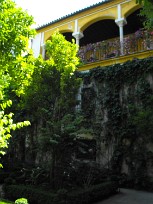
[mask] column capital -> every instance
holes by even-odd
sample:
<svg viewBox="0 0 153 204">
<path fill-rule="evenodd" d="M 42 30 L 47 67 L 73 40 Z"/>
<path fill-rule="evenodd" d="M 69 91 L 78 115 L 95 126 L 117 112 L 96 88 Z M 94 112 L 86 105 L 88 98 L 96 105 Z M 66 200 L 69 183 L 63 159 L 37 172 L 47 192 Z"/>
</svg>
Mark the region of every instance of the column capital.
<svg viewBox="0 0 153 204">
<path fill-rule="evenodd" d="M 81 32 L 73 32 L 72 35 L 74 37 L 77 39 L 82 39 L 80 38 L 84 37 L 83 33 Z"/>
<path fill-rule="evenodd" d="M 122 27 L 127 24 L 127 22 L 125 18 L 118 18 L 120 19 L 116 19 L 115 22 L 119 27 Z"/>
</svg>

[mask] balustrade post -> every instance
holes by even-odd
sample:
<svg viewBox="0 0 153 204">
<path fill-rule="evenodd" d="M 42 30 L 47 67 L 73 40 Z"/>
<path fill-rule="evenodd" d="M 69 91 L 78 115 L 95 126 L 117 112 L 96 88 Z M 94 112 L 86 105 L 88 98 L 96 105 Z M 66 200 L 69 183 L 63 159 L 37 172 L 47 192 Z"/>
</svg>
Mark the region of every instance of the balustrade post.
<svg viewBox="0 0 153 204">
<path fill-rule="evenodd" d="M 118 19 L 116 19 L 115 22 L 119 27 L 120 41 L 120 50 L 122 56 L 124 53 L 124 34 L 123 29 L 124 25 L 128 24 L 127 23 L 126 19 L 122 18 Z"/>
</svg>

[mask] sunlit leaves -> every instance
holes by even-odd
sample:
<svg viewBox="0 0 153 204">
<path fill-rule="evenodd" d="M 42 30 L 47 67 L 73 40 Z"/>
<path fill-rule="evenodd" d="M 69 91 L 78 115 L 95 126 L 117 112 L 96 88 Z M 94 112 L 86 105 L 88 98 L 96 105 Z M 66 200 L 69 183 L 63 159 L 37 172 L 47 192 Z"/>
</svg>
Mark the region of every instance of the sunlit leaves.
<svg viewBox="0 0 153 204">
<path fill-rule="evenodd" d="M 8 140 L 10 139 L 11 135 L 11 130 L 15 130 L 21 128 L 25 126 L 29 126 L 30 124 L 30 122 L 28 121 L 20 122 L 15 124 L 14 122 L 13 124 L 13 120 L 12 118 L 14 114 L 13 113 L 5 114 L 4 110 L 8 107 L 6 106 L 11 106 L 12 103 L 10 99 L 9 101 L 0 104 L 1 108 L 0 109 L 0 154 L 4 155 L 5 153 L 6 148 L 8 148 L 8 144 L 9 144 Z M 1 163 L 0 166 L 1 167 L 2 167 Z"/>
<path fill-rule="evenodd" d="M 28 38 L 33 36 L 34 32 L 34 31 L 31 30 L 30 26 L 31 26 L 33 22 L 33 18 L 30 16 L 20 8 L 16 7 L 14 2 L 10 0 L 2 0 L 0 4 L 0 30 L 1 28 L 0 37 L 0 47 L 3 49 L 0 49 L 0 54 L 9 54 L 10 57 L 15 55 L 21 54 L 21 53 L 26 47 L 28 40 Z"/>
<path fill-rule="evenodd" d="M 33 17 L 28 15 L 28 13 L 24 11 L 20 8 L 17 8 L 15 4 L 12 0 L 1 0 L 0 5 L 0 60 L 0 79 L 1 77 L 0 84 L 0 91 L 8 86 L 13 82 L 14 90 L 23 93 L 23 87 L 27 85 L 28 83 L 26 77 L 31 75 L 33 68 L 32 68 L 30 63 L 28 62 L 30 57 L 28 54 L 28 41 L 31 36 L 32 38 L 35 32 L 35 31 L 31 29 L 31 25 L 33 24 Z"/>
<path fill-rule="evenodd" d="M 76 55 L 76 51 L 77 49 L 76 44 L 72 43 L 69 42 L 65 40 L 65 37 L 57 32 L 56 32 L 52 35 L 51 40 L 49 40 L 47 41 L 46 46 L 47 53 L 49 57 L 49 60 L 51 60 L 54 62 L 54 66 L 56 66 L 57 70 L 61 72 L 65 72 L 72 73 L 76 70 L 76 64 L 77 66 L 79 62 L 77 57 Z"/>
<path fill-rule="evenodd" d="M 47 55 L 49 58 L 48 63 L 52 64 L 52 66 L 56 67 L 56 69 L 60 72 L 61 76 L 60 83 L 62 91 L 63 91 L 65 85 L 65 81 L 67 81 L 67 79 L 71 78 L 71 77 L 76 69 L 77 69 L 77 65 L 79 64 L 79 60 L 77 56 L 77 45 L 73 43 L 68 42 L 63 35 L 58 32 L 56 32 L 51 36 L 51 40 L 48 40 L 46 44 Z"/>
<path fill-rule="evenodd" d="M 19 96 L 24 93 L 25 89 L 30 83 L 34 68 L 34 59 L 28 47 L 29 38 L 34 36 L 35 31 L 30 28 L 33 23 L 33 17 L 28 15 L 28 13 L 20 8 L 16 7 L 14 1 L 10 0 L 0 0 L 0 154 L 4 154 L 6 149 L 8 145 L 9 138 L 11 137 L 11 130 L 14 130 L 30 124 L 28 121 L 16 123 L 14 123 L 12 117 L 13 117 L 13 113 L 6 114 L 6 108 L 12 105 L 12 100 L 4 100 L 9 98 L 7 90 L 14 92 Z"/>
<path fill-rule="evenodd" d="M 152 29 L 153 27 L 153 1 L 151 0 L 136 0 L 136 3 L 138 3 L 142 5 L 142 9 L 140 13 L 141 16 L 145 17 L 144 26 L 144 27 L 148 29 Z"/>
<path fill-rule="evenodd" d="M 12 102 L 13 101 L 9 100 L 5 102 L 0 104 L 0 106 L 2 110 L 6 109 L 7 105 L 9 108 L 12 104 Z"/>
<path fill-rule="evenodd" d="M 74 73 L 77 68 L 79 61 L 77 54 L 77 46 L 73 43 L 67 42 L 62 34 L 56 32 L 51 36 L 51 40 L 46 43 L 46 48 L 48 56 L 48 60 L 44 61 L 41 57 L 35 60 L 35 65 L 36 69 L 34 71 L 31 84 L 28 88 L 28 94 L 24 96 L 25 101 L 25 105 L 28 110 L 30 110 L 30 115 L 33 121 L 40 121 L 44 124 L 41 130 L 41 135 L 39 139 L 40 146 L 47 147 L 51 145 L 56 145 L 62 138 L 62 134 L 73 132 L 76 130 L 77 124 L 71 123 L 76 119 L 74 117 L 66 121 L 72 124 L 67 124 L 63 117 L 68 114 L 74 114 L 75 107 L 77 103 L 76 96 L 80 83 L 80 79 L 76 78 Z"/>
</svg>

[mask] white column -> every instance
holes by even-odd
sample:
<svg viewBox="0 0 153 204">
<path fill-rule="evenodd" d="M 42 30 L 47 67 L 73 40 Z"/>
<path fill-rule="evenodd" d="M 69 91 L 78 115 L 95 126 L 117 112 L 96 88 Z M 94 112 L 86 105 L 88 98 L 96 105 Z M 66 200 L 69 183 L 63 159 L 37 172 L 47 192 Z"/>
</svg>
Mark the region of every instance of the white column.
<svg viewBox="0 0 153 204">
<path fill-rule="evenodd" d="M 45 44 L 43 44 L 42 47 L 42 56 L 44 60 L 45 58 Z"/>
<path fill-rule="evenodd" d="M 31 47 L 34 53 L 34 56 L 37 58 L 38 57 L 40 53 L 41 41 L 41 33 L 40 33 L 38 34 L 37 34 L 33 40 L 33 44 L 32 42 Z"/>
<path fill-rule="evenodd" d="M 127 25 L 127 22 L 125 18 L 122 18 L 122 11 L 121 4 L 119 4 L 117 5 L 118 19 L 115 20 L 115 22 L 119 27 L 120 42 L 120 50 L 122 56 L 124 53 L 123 54 L 124 50 L 124 45 L 123 40 L 124 42 L 124 37 L 123 28 L 126 23 Z"/>
<path fill-rule="evenodd" d="M 44 43 L 44 32 L 42 32 L 41 35 L 41 45 L 45 44 Z"/>
<path fill-rule="evenodd" d="M 79 28 L 78 27 L 78 19 L 76 19 L 75 22 L 75 31 L 73 32 L 78 32 Z"/>
<path fill-rule="evenodd" d="M 127 24 L 127 23 L 126 19 L 122 18 L 118 19 L 116 19 L 115 22 L 119 27 L 120 41 L 120 50 L 121 48 L 120 52 L 121 50 L 121 55 L 125 54 L 124 53 L 124 42 L 123 44 L 124 40 L 124 37 L 123 26 Z"/>
<path fill-rule="evenodd" d="M 74 36 L 76 40 L 76 44 L 79 45 L 79 40 L 84 36 L 82 32 L 81 33 L 78 25 L 78 19 L 76 19 L 75 22 L 75 28 L 73 33 L 72 34 L 73 38 Z"/>
<path fill-rule="evenodd" d="M 119 4 L 117 5 L 118 15 L 118 19 L 121 19 L 122 14 L 121 13 L 121 4 Z"/>
<path fill-rule="evenodd" d="M 41 35 L 41 43 L 42 53 L 41 53 L 44 60 L 45 58 L 45 49 L 44 36 L 44 32 L 42 32 Z"/>
</svg>

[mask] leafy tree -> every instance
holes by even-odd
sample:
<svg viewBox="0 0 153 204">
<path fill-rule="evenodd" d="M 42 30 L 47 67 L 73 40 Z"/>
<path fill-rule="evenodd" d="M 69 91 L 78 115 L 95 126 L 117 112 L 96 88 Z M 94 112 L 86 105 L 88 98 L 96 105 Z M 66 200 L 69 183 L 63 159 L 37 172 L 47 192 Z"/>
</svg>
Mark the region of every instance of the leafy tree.
<svg viewBox="0 0 153 204">
<path fill-rule="evenodd" d="M 61 77 L 60 82 L 61 88 L 63 91 L 66 84 L 63 82 L 66 81 L 66 83 L 68 79 L 70 79 L 76 69 L 76 65 L 80 64 L 79 63 L 79 60 L 77 56 L 77 45 L 73 43 L 71 43 L 66 40 L 65 39 L 63 35 L 61 35 L 57 32 L 55 32 L 52 36 L 51 38 L 52 39 L 47 41 L 46 46 L 47 54 L 49 58 L 49 62 L 60 72 Z"/>
<path fill-rule="evenodd" d="M 33 135 L 37 135 L 38 139 L 38 145 L 37 147 L 38 151 L 42 150 L 41 154 L 49 152 L 51 156 L 50 171 L 50 180 L 55 182 L 56 178 L 60 183 L 62 180 L 60 176 L 56 177 L 55 175 L 60 169 L 61 175 L 63 171 L 64 173 L 64 168 L 68 168 L 65 165 L 70 163 L 70 153 L 72 149 L 75 133 L 81 125 L 82 120 L 82 116 L 76 114 L 75 108 L 77 104 L 76 96 L 78 89 L 80 85 L 80 79 L 76 77 L 75 73 L 79 60 L 77 57 L 77 49 L 76 45 L 65 40 L 65 37 L 57 32 L 52 35 L 50 40 L 46 43 L 46 47 L 48 60 L 44 61 L 40 56 L 35 62 L 35 69 L 32 78 L 32 83 L 27 89 L 26 93 L 27 93 L 23 99 L 23 106 L 27 113 L 26 114 L 32 122 L 30 129 L 31 140 Z M 38 130 L 33 134 L 33 129 Z M 56 185 L 60 185 L 57 181 Z M 31 144 L 34 145 L 32 141 Z M 57 167 L 61 166 L 61 168 Z"/>
<path fill-rule="evenodd" d="M 33 18 L 20 8 L 16 7 L 15 3 L 11 0 L 0 0 L 0 26 L 1 30 L 0 35 L 0 91 L 0 154 L 4 154 L 5 150 L 8 146 L 8 140 L 11 135 L 11 130 L 15 130 L 16 128 L 20 128 L 31 123 L 27 122 L 27 121 L 15 124 L 14 124 L 12 119 L 13 113 L 6 114 L 4 111 L 12 103 L 7 93 L 8 88 L 19 96 L 24 93 L 25 87 L 29 84 L 32 72 L 33 72 L 33 58 L 28 49 L 28 44 L 29 38 L 34 35 L 34 30 L 31 29 L 31 25 L 33 24 Z"/>
<path fill-rule="evenodd" d="M 145 28 L 149 29 L 153 28 L 153 1 L 151 0 L 136 0 L 136 2 L 142 5 L 142 9 L 140 13 L 140 15 L 145 17 L 145 19 L 144 24 Z"/>
</svg>

